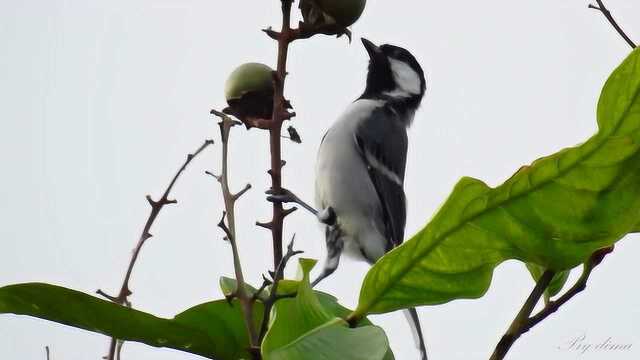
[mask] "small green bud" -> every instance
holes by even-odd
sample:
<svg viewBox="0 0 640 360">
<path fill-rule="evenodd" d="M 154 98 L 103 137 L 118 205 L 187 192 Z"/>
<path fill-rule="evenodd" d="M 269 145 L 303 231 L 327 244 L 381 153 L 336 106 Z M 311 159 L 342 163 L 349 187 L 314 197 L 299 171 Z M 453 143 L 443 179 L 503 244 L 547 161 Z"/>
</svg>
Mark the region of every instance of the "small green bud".
<svg viewBox="0 0 640 360">
<path fill-rule="evenodd" d="M 356 22 L 359 19 L 363 12 L 366 4 L 366 0 L 316 0 L 321 9 L 335 20 L 340 25 L 346 27 L 350 26 Z"/>
<path fill-rule="evenodd" d="M 362 14 L 366 4 L 366 0 L 301 0 L 300 7 L 305 21 L 313 25 L 332 25 L 336 24 L 345 28 L 350 26 L 358 20 Z"/>
<path fill-rule="evenodd" d="M 235 116 L 240 119 L 248 128 L 252 126 L 246 121 L 250 118 L 270 119 L 272 117 L 274 96 L 273 71 L 269 66 L 259 63 L 246 63 L 241 65 L 232 72 L 225 83 L 225 97 L 229 106 L 222 111 L 226 113 Z"/>
</svg>

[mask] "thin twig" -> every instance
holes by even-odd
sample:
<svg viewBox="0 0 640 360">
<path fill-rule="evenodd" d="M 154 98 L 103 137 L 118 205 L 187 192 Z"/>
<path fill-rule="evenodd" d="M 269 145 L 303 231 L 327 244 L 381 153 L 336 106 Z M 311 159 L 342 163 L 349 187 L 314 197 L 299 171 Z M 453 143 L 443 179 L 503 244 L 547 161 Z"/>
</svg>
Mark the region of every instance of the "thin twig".
<svg viewBox="0 0 640 360">
<path fill-rule="evenodd" d="M 281 297 L 278 296 L 278 289 L 279 281 L 283 278 L 285 269 L 290 259 L 297 255 L 301 254 L 304 252 L 294 250 L 295 234 L 294 234 L 287 248 L 287 252 L 283 257 L 273 273 L 271 274 L 273 280 L 271 281 L 265 278 L 263 286 L 269 282 L 272 282 L 269 296 L 264 302 L 264 312 L 260 332 L 260 340 L 262 340 L 266 334 L 267 329 L 268 331 L 269 318 L 271 311 L 274 305 Z"/>
<path fill-rule="evenodd" d="M 226 233 L 226 238 L 230 243 L 232 250 L 237 287 L 234 294 L 239 300 L 245 320 L 245 324 L 249 337 L 252 355 L 257 359 L 260 359 L 258 335 L 253 318 L 253 304 L 252 297 L 247 293 L 236 238 L 235 215 L 235 204 L 240 198 L 244 194 L 251 188 L 251 184 L 247 184 L 244 189 L 234 194 L 230 190 L 229 186 L 228 165 L 228 142 L 231 128 L 242 123 L 233 120 L 225 114 L 216 110 L 210 112 L 221 119 L 219 123 L 222 141 L 222 173 L 216 176 L 211 173 L 220 183 L 225 205 L 225 211 L 218 225 Z"/>
<path fill-rule="evenodd" d="M 589 4 L 589 8 L 597 10 L 601 12 L 618 33 L 633 49 L 636 45 L 618 24 L 612 15 L 610 11 L 609 11 L 601 0 L 596 0 L 598 5 Z"/>
<path fill-rule="evenodd" d="M 115 360 L 121 360 L 121 356 L 122 350 L 124 343 L 125 342 L 121 340 L 117 340 L 116 349 L 116 355 Z"/>
<path fill-rule="evenodd" d="M 45 346 L 46 358 L 46 360 L 50 360 L 50 350 L 49 346 Z"/>
<path fill-rule="evenodd" d="M 95 292 L 115 303 L 130 307 L 129 297 L 132 293 L 129 284 L 133 269 L 143 246 L 152 235 L 150 232 L 151 228 L 159 214 L 165 205 L 178 203 L 177 201 L 169 198 L 171 192 L 178 179 L 187 167 L 192 161 L 196 157 L 209 146 L 213 144 L 213 140 L 207 140 L 193 153 L 188 155 L 185 161 L 174 176 L 159 201 L 154 201 L 149 194 L 146 198 L 151 207 L 150 213 L 146 221 L 136 246 L 133 251 L 124 279 L 119 292 L 117 296 L 112 296 L 100 289 Z M 117 348 L 117 340 L 112 337 L 110 345 L 109 352 L 105 359 L 109 360 L 114 360 L 115 355 Z"/>
<path fill-rule="evenodd" d="M 585 289 L 589 278 L 594 268 L 600 264 L 606 255 L 613 251 L 613 245 L 612 247 L 604 248 L 594 252 L 583 266 L 583 270 L 582 274 L 575 284 L 560 297 L 556 300 L 547 302 L 544 308 L 532 317 L 531 314 L 555 275 L 552 271 L 546 270 L 538 281 L 535 287 L 520 311 L 505 334 L 503 336 L 491 356 L 490 360 L 502 360 L 515 342 L 522 335 L 552 314 L 556 312 L 559 308 Z"/>
</svg>

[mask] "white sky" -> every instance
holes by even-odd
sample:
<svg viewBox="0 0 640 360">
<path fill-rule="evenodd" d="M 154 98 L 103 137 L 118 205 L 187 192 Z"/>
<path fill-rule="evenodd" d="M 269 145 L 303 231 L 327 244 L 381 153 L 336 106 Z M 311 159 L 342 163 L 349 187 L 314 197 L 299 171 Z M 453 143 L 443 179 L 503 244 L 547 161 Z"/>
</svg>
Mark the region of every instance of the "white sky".
<svg viewBox="0 0 640 360">
<path fill-rule="evenodd" d="M 210 107 L 223 107 L 223 79 L 237 64 L 248 61 L 275 63 L 275 44 L 258 30 L 279 23 L 279 1 L 149 0 L 142 1 L 0 0 L 0 162 L 4 165 L 0 185 L 0 237 L 4 245 L 0 254 L 0 285 L 32 281 L 52 282 L 90 293 L 100 287 L 115 293 L 148 210 L 144 194 L 158 196 L 186 155 L 208 138 L 218 138 L 217 125 L 208 114 Z M 474 176 L 497 186 L 523 164 L 584 140 L 595 131 L 595 104 L 604 80 L 630 50 L 599 13 L 587 9 L 587 1 L 566 0 L 520 1 L 370 1 L 362 20 L 353 28 L 354 36 L 406 46 L 421 60 L 429 79 L 427 98 L 411 129 L 406 190 L 409 200 L 407 234 L 412 234 L 427 222 L 462 175 Z M 232 274 L 230 251 L 216 226 L 222 207 L 217 183 L 202 174 L 204 170 L 219 171 L 219 145 L 194 162 L 174 191 L 180 205 L 164 209 L 132 278 L 134 306 L 167 318 L 190 306 L 219 297 L 217 277 Z M 510 359 L 637 359 L 640 355 L 640 293 L 634 281 L 640 244 L 629 236 L 593 275 L 588 290 L 517 342 Z M 345 40 L 319 37 L 292 45 L 287 92 L 299 115 L 294 121 L 305 142 L 301 146 L 285 142 L 284 184 L 305 198 L 312 199 L 314 155 L 324 130 L 363 89 L 367 56 L 357 40 L 350 47 Z M 486 359 L 533 285 L 523 265 L 509 261 L 497 270 L 489 293 L 482 299 L 419 309 L 432 359 Z M 252 224 L 269 218 L 270 209 L 261 192 L 269 185 L 267 135 L 258 131 L 235 130 L 232 136 L 232 182 L 237 190 L 249 181 L 255 186 L 238 205 L 239 239 L 247 278 L 256 285 L 271 261 L 270 235 Z M 108 338 L 32 318 L 0 315 L 0 359 L 44 359 L 44 345 L 50 345 L 54 360 L 98 359 L 106 353 Z M 366 265 L 345 260 L 336 275 L 320 285 L 350 306 L 355 305 Z M 301 211 L 287 219 L 286 236 L 297 233 L 298 245 L 310 257 L 323 258 L 323 236 L 313 218 Z M 404 317 L 398 313 L 373 318 L 386 330 L 398 360 L 418 358 Z M 614 343 L 634 344 L 631 352 L 578 354 L 558 348 L 584 333 L 591 344 L 611 337 Z M 640 40 L 640 2 L 628 0 L 605 2 L 631 37 Z M 194 359 L 192 355 L 130 343 L 124 349 L 124 359 Z"/>
</svg>

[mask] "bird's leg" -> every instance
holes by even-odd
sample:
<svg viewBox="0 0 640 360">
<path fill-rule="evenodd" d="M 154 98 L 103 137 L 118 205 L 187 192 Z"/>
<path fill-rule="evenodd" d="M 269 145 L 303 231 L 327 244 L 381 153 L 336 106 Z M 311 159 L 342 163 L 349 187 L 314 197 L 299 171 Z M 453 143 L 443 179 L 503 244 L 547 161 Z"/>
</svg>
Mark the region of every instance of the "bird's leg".
<svg viewBox="0 0 640 360">
<path fill-rule="evenodd" d="M 320 211 L 317 210 L 303 201 L 293 193 L 286 189 L 282 189 L 282 192 L 279 194 L 274 194 L 272 190 L 268 190 L 266 193 L 268 194 L 267 200 L 272 202 L 291 203 L 295 203 L 301 206 L 318 218 L 320 222 L 325 224 L 331 226 L 335 225 L 336 219 L 335 213 L 333 209 L 329 207 Z"/>
<path fill-rule="evenodd" d="M 280 194 L 274 194 L 271 189 L 265 192 L 270 196 L 267 196 L 267 200 L 271 202 L 291 203 L 295 203 L 301 206 L 313 214 L 313 215 L 318 216 L 318 211 L 303 201 L 290 191 L 283 188 Z"/>
<path fill-rule="evenodd" d="M 328 226 L 326 229 L 326 236 L 327 256 L 322 273 L 311 283 L 312 287 L 315 287 L 320 281 L 329 276 L 337 269 L 344 244 L 342 238 L 342 234 L 340 230 L 337 226 Z"/>
</svg>

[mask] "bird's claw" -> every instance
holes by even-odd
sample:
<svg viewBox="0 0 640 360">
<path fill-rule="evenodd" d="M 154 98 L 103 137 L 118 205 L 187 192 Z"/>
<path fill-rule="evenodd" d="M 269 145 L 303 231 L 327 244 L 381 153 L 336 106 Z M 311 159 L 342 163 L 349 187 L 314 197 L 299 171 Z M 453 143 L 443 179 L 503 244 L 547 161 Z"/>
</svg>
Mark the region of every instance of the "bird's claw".
<svg viewBox="0 0 640 360">
<path fill-rule="evenodd" d="M 283 188 L 279 194 L 274 194 L 273 189 L 270 189 L 265 192 L 268 196 L 267 197 L 267 201 L 273 202 L 286 203 L 298 203 L 299 201 L 298 197 L 294 195 L 291 191 Z"/>
</svg>

